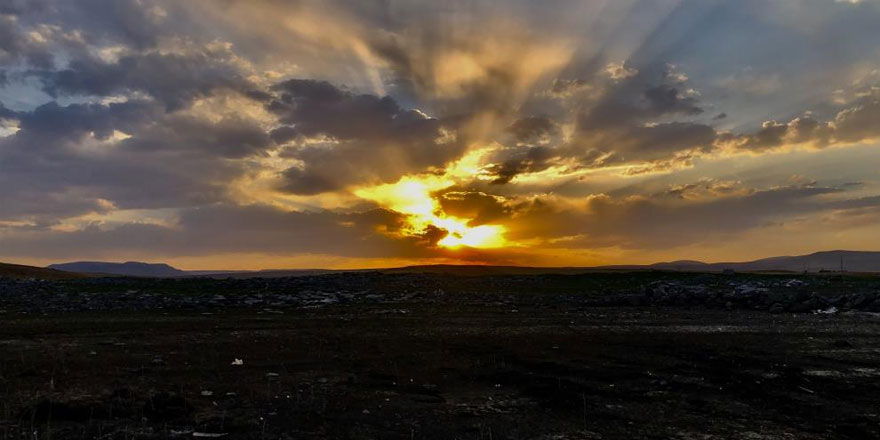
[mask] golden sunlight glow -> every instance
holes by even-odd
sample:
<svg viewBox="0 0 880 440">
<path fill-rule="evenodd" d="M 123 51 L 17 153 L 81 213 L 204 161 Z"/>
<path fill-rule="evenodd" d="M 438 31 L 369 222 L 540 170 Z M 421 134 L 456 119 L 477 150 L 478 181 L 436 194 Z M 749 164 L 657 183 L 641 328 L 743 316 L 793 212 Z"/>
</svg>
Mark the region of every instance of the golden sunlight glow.
<svg viewBox="0 0 880 440">
<path fill-rule="evenodd" d="M 443 175 L 405 176 L 395 183 L 379 185 L 355 190 L 355 196 L 375 202 L 387 208 L 406 215 L 409 225 L 402 233 L 412 236 L 424 235 L 431 226 L 446 232 L 446 236 L 438 241 L 437 245 L 452 249 L 463 247 L 478 248 L 498 248 L 509 244 L 503 236 L 507 229 L 501 225 L 487 225 L 469 226 L 469 220 L 446 215 L 432 194 L 452 186 L 456 183 L 456 178 L 461 178 L 467 175 L 473 176 L 480 173 L 479 160 L 491 150 L 484 149 L 471 152 L 458 161 L 450 165 Z"/>
<path fill-rule="evenodd" d="M 504 246 L 506 242 L 503 236 L 505 228 L 499 225 L 482 225 L 474 227 L 468 227 L 465 222 L 453 217 L 439 218 L 434 219 L 434 225 L 439 227 L 448 231 L 448 235 L 439 241 L 438 244 L 445 247 L 454 248 L 464 246 L 476 248 L 495 248 Z"/>
</svg>

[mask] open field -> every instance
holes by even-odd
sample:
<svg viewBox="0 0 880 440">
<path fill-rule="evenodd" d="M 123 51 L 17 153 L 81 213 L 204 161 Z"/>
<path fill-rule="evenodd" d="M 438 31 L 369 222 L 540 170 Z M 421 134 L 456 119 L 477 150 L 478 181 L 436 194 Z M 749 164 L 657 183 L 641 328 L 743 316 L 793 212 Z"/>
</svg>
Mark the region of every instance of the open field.
<svg viewBox="0 0 880 440">
<path fill-rule="evenodd" d="M 868 310 L 876 297 L 876 277 L 709 276 L 657 273 L 541 277 L 481 277 L 345 275 L 277 280 L 80 280 L 48 283 L 24 282 L 4 285 L 0 342 L 0 439 L 63 439 L 241 438 L 526 439 L 732 438 L 857 439 L 880 437 L 880 318 Z M 838 313 L 818 314 L 791 310 L 811 299 L 824 311 L 836 300 Z M 778 297 L 769 307 L 737 297 Z M 54 303 L 44 298 L 54 295 L 65 299 Z M 156 298 L 176 297 L 169 303 Z"/>
</svg>

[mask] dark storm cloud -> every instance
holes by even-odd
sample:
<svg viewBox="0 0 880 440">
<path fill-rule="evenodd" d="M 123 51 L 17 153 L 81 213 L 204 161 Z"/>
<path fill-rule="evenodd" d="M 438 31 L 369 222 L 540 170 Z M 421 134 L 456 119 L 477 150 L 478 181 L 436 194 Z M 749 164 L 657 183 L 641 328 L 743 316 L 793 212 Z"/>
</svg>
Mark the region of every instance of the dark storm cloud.
<svg viewBox="0 0 880 440">
<path fill-rule="evenodd" d="M 875 138 L 880 136 L 880 92 L 878 96 L 865 100 L 858 105 L 838 113 L 834 121 L 834 138 L 841 142 L 857 142 L 862 140 Z"/>
<path fill-rule="evenodd" d="M 26 10 L 29 1 L 25 0 L 5 0 L 0 3 L 0 14 L 17 15 L 21 13 Z M 37 3 L 35 0 L 33 3 Z"/>
<path fill-rule="evenodd" d="M 0 103 L 0 119 L 12 119 L 17 117 L 17 112 L 15 112 L 5 107 L 1 101 Z"/>
<path fill-rule="evenodd" d="M 172 3 L 134 0 L 105 1 L 79 0 L 71 2 L 4 3 L 7 11 L 18 15 L 0 15 L 0 59 L 23 63 L 16 74 L 16 87 L 27 86 L 30 77 L 38 77 L 48 95 L 76 101 L 85 97 L 112 97 L 128 101 L 108 104 L 81 104 L 61 105 L 53 101 L 30 110 L 12 113 L 2 107 L 0 118 L 17 119 L 18 133 L 0 139 L 0 186 L 6 189 L 0 196 L 0 220 L 24 220 L 47 226 L 67 217 L 125 209 L 177 208 L 226 200 L 230 181 L 242 175 L 250 165 L 245 158 L 262 154 L 273 142 L 265 130 L 249 118 L 226 115 L 209 119 L 181 112 L 196 99 L 229 90 L 245 94 L 254 90 L 227 44 L 197 44 L 198 36 L 174 42 L 175 32 L 196 30 L 189 26 L 170 31 L 168 27 L 184 18 Z M 154 49 L 160 37 L 182 46 L 172 51 Z M 115 60 L 97 55 L 104 47 L 122 55 Z M 51 58 L 57 53 L 65 60 L 64 67 L 56 68 Z"/>
<path fill-rule="evenodd" d="M 859 210 L 867 208 L 872 209 L 880 209 L 880 196 L 869 196 L 860 198 L 841 201 L 832 204 L 833 208 L 844 210 Z"/>
<path fill-rule="evenodd" d="M 740 133 L 720 133 L 712 126 L 694 119 L 704 112 L 696 98 L 683 95 L 678 85 L 649 86 L 640 96 L 636 91 L 645 84 L 644 73 L 610 88 L 595 105 L 584 110 L 577 121 L 575 136 L 567 143 L 555 143 L 536 151 L 527 146 L 508 150 L 498 163 L 490 168 L 496 183 L 508 183 L 518 174 L 536 172 L 574 160 L 587 168 L 631 164 L 628 174 L 665 171 L 678 166 L 690 166 L 694 157 L 726 151 L 747 151 L 759 153 L 801 145 L 821 148 L 826 146 L 869 141 L 880 137 L 880 97 L 874 88 L 841 110 L 830 120 L 822 121 L 809 114 L 797 117 L 788 122 L 766 121 L 756 131 Z M 659 119 L 673 122 L 653 122 Z"/>
<path fill-rule="evenodd" d="M 131 102 L 106 105 L 76 104 L 64 107 L 52 102 L 29 112 L 17 113 L 20 129 L 16 134 L 0 139 L 0 188 L 0 220 L 35 220 L 41 223 L 51 223 L 61 218 L 93 212 L 106 211 L 108 207 L 100 203 L 99 199 L 116 199 L 112 194 L 127 189 L 136 194 L 141 187 L 148 194 L 148 188 L 157 184 L 168 184 L 173 181 L 143 174 L 143 164 L 129 163 L 115 151 L 102 155 L 90 156 L 79 153 L 76 149 L 84 139 L 107 140 L 115 130 L 131 131 L 162 113 L 154 104 L 143 102 Z"/>
<path fill-rule="evenodd" d="M 189 116 L 179 115 L 165 118 L 161 124 L 153 124 L 139 132 L 137 136 L 124 141 L 120 144 L 121 149 L 159 155 L 171 152 L 221 159 L 238 159 L 264 152 L 273 142 L 269 135 L 260 127 L 250 120 L 234 117 L 226 117 L 214 122 Z"/>
<path fill-rule="evenodd" d="M 494 168 L 500 175 L 496 182 L 509 182 L 514 174 L 537 171 L 577 160 L 585 167 L 634 164 L 631 172 L 667 170 L 676 163 L 688 166 L 694 156 L 715 153 L 732 138 L 736 138 L 740 149 L 759 152 L 781 148 L 798 143 L 808 143 L 819 147 L 833 143 L 865 141 L 874 137 L 878 119 L 872 112 L 874 105 L 867 102 L 843 112 L 834 120 L 826 122 L 805 115 L 788 123 L 769 122 L 752 132 L 718 134 L 714 125 L 730 114 L 724 111 L 709 122 L 702 118 L 708 106 L 697 100 L 700 94 L 690 89 L 691 80 L 678 67 L 667 64 L 681 58 L 685 50 L 706 49 L 708 57 L 716 57 L 731 53 L 742 53 L 745 58 L 756 52 L 739 50 L 721 51 L 693 36 L 706 34 L 708 27 L 723 23 L 725 34 L 736 37 L 718 42 L 715 32 L 707 34 L 716 43 L 729 44 L 758 35 L 795 40 L 799 38 L 771 26 L 773 22 L 757 15 L 761 13 L 787 20 L 793 11 L 760 2 L 698 2 L 686 1 L 679 4 L 623 63 L 637 73 L 605 87 L 598 101 L 584 106 L 576 122 L 576 132 L 570 143 L 554 145 L 550 157 L 532 166 L 518 165 L 524 162 L 502 158 Z M 822 29 L 809 37 L 825 44 L 832 41 L 845 43 L 848 52 L 853 45 L 864 46 L 861 53 L 870 52 L 869 47 L 844 36 L 831 37 L 826 34 L 840 32 L 839 20 L 826 20 L 820 15 L 810 15 L 805 6 L 801 12 Z M 878 9 L 863 4 L 851 7 L 826 2 L 821 8 L 828 17 L 848 16 L 859 28 L 869 20 L 851 18 L 854 13 L 877 17 Z M 591 63 L 581 64 L 582 70 L 567 75 L 595 77 L 606 61 L 596 58 Z M 800 47 L 791 47 L 792 56 L 807 61 L 816 55 L 806 52 L 800 40 Z M 729 65 L 719 61 L 708 65 L 693 59 L 690 64 L 702 68 Z M 818 60 L 825 67 L 815 66 L 818 72 L 828 68 L 826 61 Z M 562 92 L 569 82 L 557 81 Z M 741 25 L 753 30 L 754 34 L 742 32 Z M 736 28 L 726 17 L 736 17 Z M 863 28 L 874 37 L 880 35 Z M 525 150 L 513 155 L 525 156 Z M 602 84 L 593 78 L 593 85 Z"/>
<path fill-rule="evenodd" d="M 591 213 L 597 217 L 592 225 L 597 228 L 586 232 L 596 239 L 603 240 L 613 236 L 633 247 L 661 247 L 684 243 L 696 242 L 711 234 L 735 234 L 801 213 L 822 211 L 825 206 L 814 197 L 840 192 L 832 188 L 810 187 L 790 187 L 755 192 L 746 196 L 715 199 L 707 202 L 681 206 L 660 204 L 646 199 L 626 201 L 622 203 L 614 203 L 598 198 L 590 205 Z"/>
<path fill-rule="evenodd" d="M 30 112 L 24 112 L 19 115 L 21 132 L 15 140 L 44 139 L 50 141 L 44 145 L 34 145 L 33 148 L 54 148 L 61 144 L 74 142 L 84 135 L 92 133 L 99 139 L 105 139 L 116 130 L 128 132 L 160 116 L 162 112 L 152 103 L 144 101 L 129 101 L 122 103 L 113 103 L 108 105 L 96 104 L 73 104 L 66 106 L 61 106 L 55 102 L 45 104 Z"/>
<path fill-rule="evenodd" d="M 508 183 L 516 176 L 520 174 L 532 172 L 539 172 L 553 165 L 552 159 L 558 159 L 560 155 L 551 148 L 539 146 L 534 147 L 520 148 L 516 149 L 516 153 L 511 157 L 498 164 L 492 165 L 488 170 L 494 177 L 493 184 L 504 184 Z"/>
<path fill-rule="evenodd" d="M 270 131 L 270 137 L 278 144 L 284 144 L 292 140 L 296 139 L 299 134 L 298 130 L 291 126 L 281 126 Z"/>
<path fill-rule="evenodd" d="M 155 47 L 163 37 L 186 33 L 193 37 L 198 37 L 201 25 L 194 21 L 180 2 L 157 0 L 3 0 L 10 13 L 18 15 L 23 22 L 34 24 L 44 24 L 68 30 L 76 30 L 85 42 L 90 45 L 119 44 L 139 50 Z"/>
<path fill-rule="evenodd" d="M 710 151 L 717 135 L 712 127 L 698 123 L 684 122 L 671 122 L 659 124 L 632 128 L 629 132 L 608 143 L 615 146 L 613 151 L 624 156 L 631 155 L 640 160 L 661 160 L 681 151 L 688 151 L 697 150 Z"/>
<path fill-rule="evenodd" d="M 650 111 L 655 115 L 675 114 L 694 115 L 702 113 L 703 109 L 698 106 L 696 99 L 683 96 L 679 89 L 668 85 L 660 85 L 650 88 L 644 92 L 644 96 L 648 102 Z"/>
<path fill-rule="evenodd" d="M 38 73 L 44 85 L 44 90 L 52 96 L 88 95 L 105 96 L 123 93 L 143 92 L 163 102 L 171 109 L 180 107 L 197 97 L 209 95 L 218 89 L 228 89 L 245 92 L 252 87 L 242 76 L 240 71 L 220 54 L 205 50 L 200 52 L 182 55 L 151 53 L 121 57 L 117 62 L 110 63 L 91 57 L 82 58 L 71 61 L 66 69 L 55 71 L 43 71 Z"/>
<path fill-rule="evenodd" d="M 22 29 L 16 16 L 0 14 L 0 61 L 6 66 L 10 66 L 18 62 L 23 61 L 35 66 L 46 68 L 52 67 L 54 56 L 45 45 L 39 43 L 28 37 Z"/>
<path fill-rule="evenodd" d="M 550 88 L 549 93 L 553 96 L 562 98 L 570 96 L 577 92 L 582 91 L 591 87 L 589 81 L 583 78 L 571 79 L 566 79 L 556 78 L 553 82 Z"/>
<path fill-rule="evenodd" d="M 300 168 L 294 167 L 289 168 L 282 173 L 284 182 L 278 189 L 294 194 L 305 195 L 314 195 L 333 191 L 341 189 L 346 179 L 337 174 L 339 170 L 346 165 L 342 164 L 338 167 L 332 165 L 334 157 L 328 157 L 324 159 L 312 158 L 312 164 L 308 165 L 309 169 L 305 170 Z M 315 162 L 326 164 L 322 167 L 313 165 Z"/>
<path fill-rule="evenodd" d="M 509 217 L 514 211 L 499 197 L 481 192 L 452 190 L 443 193 L 438 200 L 444 212 L 455 217 L 471 219 L 470 224 L 473 226 L 496 222 Z"/>
<path fill-rule="evenodd" d="M 364 139 L 368 140 L 400 137 L 417 139 L 426 134 L 436 134 L 440 122 L 415 113 L 402 110 L 393 98 L 346 92 L 324 81 L 318 81 L 294 79 L 273 87 L 281 93 L 279 99 L 270 105 L 270 110 L 279 115 L 280 122 L 295 126 L 299 132 L 306 136 L 324 135 L 340 140 Z"/>
<path fill-rule="evenodd" d="M 719 181 L 707 178 L 700 181 L 672 186 L 661 192 L 652 195 L 651 197 L 665 197 L 682 200 L 697 199 L 702 199 L 744 193 L 749 194 L 755 192 L 753 189 L 743 188 L 738 182 L 724 181 Z"/>
<path fill-rule="evenodd" d="M 683 157 L 712 151 L 718 135 L 714 127 L 690 119 L 705 112 L 696 98 L 680 91 L 684 81 L 668 73 L 668 67 L 664 65 L 658 74 L 651 71 L 636 74 L 607 85 L 605 91 L 596 102 L 581 109 L 575 121 L 575 132 L 569 141 L 563 142 L 556 138 L 546 145 L 538 148 L 528 145 L 505 150 L 498 163 L 488 170 L 495 176 L 494 183 L 507 184 L 518 174 L 538 172 L 554 166 L 565 164 L 583 168 L 597 168 L 610 165 L 630 164 L 644 170 L 660 167 L 669 167 L 671 162 L 682 161 Z M 509 129 L 518 137 L 530 136 L 533 140 L 560 125 L 548 118 L 525 118 L 516 121 Z"/>
<path fill-rule="evenodd" d="M 293 79 L 279 84 L 273 88 L 279 96 L 267 106 L 287 128 L 279 128 L 272 134 L 279 140 L 289 140 L 298 135 L 308 138 L 324 137 L 329 141 L 324 145 L 305 144 L 286 153 L 302 161 L 304 166 L 288 169 L 284 174 L 286 181 L 282 189 L 297 194 L 314 194 L 341 189 L 349 185 L 374 181 L 391 181 L 409 172 L 418 172 L 431 167 L 441 167 L 464 152 L 464 145 L 451 139 L 444 139 L 443 123 L 414 110 L 402 109 L 393 98 L 348 92 L 323 81 Z"/>
<path fill-rule="evenodd" d="M 577 161 L 586 168 L 631 164 L 633 168 L 628 173 L 663 170 L 680 165 L 691 165 L 693 157 L 717 153 L 734 139 L 738 149 L 761 152 L 806 142 L 818 148 L 832 143 L 857 142 L 874 138 L 878 119 L 873 102 L 864 102 L 843 111 L 834 119 L 824 122 L 811 116 L 803 116 L 788 123 L 768 122 L 752 131 L 719 134 L 715 126 L 730 115 L 727 110 L 709 121 L 704 116 L 709 105 L 704 104 L 681 67 L 668 64 L 686 59 L 701 69 L 730 65 L 720 59 L 708 65 L 703 59 L 692 59 L 693 52 L 713 59 L 737 52 L 757 65 L 766 65 L 770 58 L 778 61 L 780 53 L 762 47 L 758 50 L 718 50 L 718 44 L 737 46 L 742 40 L 763 39 L 784 40 L 793 44 L 786 53 L 799 60 L 801 67 L 791 66 L 791 79 L 800 80 L 797 70 L 811 62 L 817 72 L 836 68 L 806 49 L 801 38 L 807 37 L 824 45 L 832 42 L 845 44 L 846 50 L 840 57 L 846 58 L 857 45 L 863 53 L 871 53 L 870 45 L 839 35 L 841 17 L 851 20 L 861 32 L 870 33 L 872 39 L 880 36 L 862 25 L 870 21 L 864 16 L 878 17 L 878 8 L 866 4 L 846 6 L 829 2 L 796 8 L 762 2 L 687 1 L 679 3 L 620 65 L 631 69 L 626 77 L 606 85 L 596 78 L 609 60 L 601 58 L 607 53 L 602 51 L 591 61 L 578 63 L 580 71 L 568 71 L 569 77 L 589 77 L 593 86 L 601 91 L 598 101 L 584 104 L 577 117 L 574 137 L 566 144 L 554 144 L 550 157 L 529 166 L 519 165 L 526 162 L 502 157 L 494 168 L 499 174 L 498 183 L 508 182 L 518 173 L 532 172 Z M 813 34 L 786 33 L 778 27 L 779 23 L 794 19 L 792 13 L 814 24 Z M 765 53 L 768 59 L 748 58 L 756 53 Z M 570 82 L 558 81 L 561 93 Z M 512 156 L 526 156 L 525 148 Z"/>
<path fill-rule="evenodd" d="M 558 133 L 558 127 L 550 118 L 541 116 L 533 116 L 524 118 L 517 120 L 507 128 L 507 131 L 513 135 L 518 142 L 535 142 L 549 137 Z"/>
<path fill-rule="evenodd" d="M 404 224 L 401 215 L 391 211 L 379 209 L 355 213 L 311 212 L 286 212 L 264 206 L 237 207 L 228 205 L 189 210 L 182 214 L 179 226 L 187 232 L 190 248 L 208 247 L 217 252 L 239 252 L 243 251 L 264 252 L 289 252 L 294 248 L 296 253 L 327 253 L 351 256 L 394 256 L 403 251 L 409 245 L 376 233 L 376 227 L 382 227 L 391 232 L 398 230 Z M 216 237 L 230 230 L 240 231 L 223 238 Z"/>
<path fill-rule="evenodd" d="M 612 165 L 628 165 L 641 169 L 652 164 L 658 167 L 668 166 L 669 162 L 712 151 L 717 135 L 716 131 L 711 127 L 703 124 L 687 122 L 672 122 L 667 123 L 584 132 L 570 144 L 554 149 L 545 147 L 528 149 L 518 158 L 506 161 L 492 169 L 498 176 L 496 183 L 507 183 L 518 174 L 539 171 L 575 160 L 578 167 L 589 168 L 599 168 Z"/>
<path fill-rule="evenodd" d="M 620 199 L 607 196 L 595 196 L 588 199 L 580 209 L 563 208 L 539 199 L 516 207 L 519 229 L 512 232 L 517 235 L 550 237 L 583 236 L 581 245 L 590 246 L 621 245 L 625 247 L 639 249 L 653 249 L 697 243 L 708 238 L 740 233 L 776 222 L 785 221 L 800 214 L 813 214 L 846 207 L 856 202 L 824 201 L 821 196 L 839 195 L 843 192 L 838 188 L 807 186 L 791 186 L 759 191 L 751 191 L 744 195 L 709 198 L 700 202 L 683 204 L 675 199 L 634 197 Z"/>
<path fill-rule="evenodd" d="M 495 156 L 498 162 L 489 166 L 486 170 L 493 177 L 492 184 L 506 184 L 519 174 L 541 171 L 553 165 L 564 153 L 558 149 L 561 137 L 559 125 L 550 118 L 545 116 L 531 116 L 518 119 L 508 126 L 505 131 L 510 137 L 510 142 L 513 146 L 502 151 Z"/>
<path fill-rule="evenodd" d="M 818 121 L 809 115 L 798 117 L 787 123 L 772 121 L 764 122 L 759 130 L 753 133 L 739 136 L 729 135 L 722 137 L 723 141 L 734 142 L 738 149 L 760 152 L 797 144 L 808 144 L 819 148 L 837 144 L 855 143 L 873 140 L 880 137 L 880 96 L 869 96 L 856 101 L 852 106 L 838 112 L 831 121 Z"/>
<path fill-rule="evenodd" d="M 80 26 L 96 36 L 114 41 L 123 41 L 136 48 L 145 48 L 154 46 L 163 33 L 164 27 L 159 23 L 170 11 L 150 10 L 155 2 L 136 0 L 78 0 L 61 2 L 57 5 L 59 15 L 67 16 L 69 20 L 74 21 Z"/>
<path fill-rule="evenodd" d="M 0 193 L 0 220 L 35 219 L 42 221 L 48 216 L 62 218 L 107 209 L 108 204 L 123 209 L 145 209 L 189 206 L 225 200 L 229 181 L 243 174 L 249 164 L 241 158 L 259 154 L 272 143 L 270 137 L 250 121 L 232 118 L 223 118 L 212 122 L 181 114 L 166 114 L 163 105 L 149 101 L 129 101 L 115 104 L 74 104 L 63 107 L 51 102 L 32 111 L 18 114 L 20 131 L 13 135 L 0 139 L 0 186 L 6 189 Z M 122 132 L 127 138 L 115 139 Z"/>
<path fill-rule="evenodd" d="M 788 125 L 779 123 L 775 121 L 766 121 L 762 126 L 760 130 L 749 136 L 747 141 L 744 147 L 751 150 L 761 150 L 778 147 L 784 144 L 786 135 L 788 131 Z"/>
<path fill-rule="evenodd" d="M 610 86 L 595 105 L 584 110 L 578 119 L 578 129 L 583 131 L 600 130 L 610 127 L 626 126 L 663 117 L 685 117 L 699 115 L 704 111 L 697 99 L 684 93 L 681 81 L 671 81 L 665 72 L 658 75 L 649 70 Z M 655 83 L 659 79 L 660 83 Z"/>
</svg>

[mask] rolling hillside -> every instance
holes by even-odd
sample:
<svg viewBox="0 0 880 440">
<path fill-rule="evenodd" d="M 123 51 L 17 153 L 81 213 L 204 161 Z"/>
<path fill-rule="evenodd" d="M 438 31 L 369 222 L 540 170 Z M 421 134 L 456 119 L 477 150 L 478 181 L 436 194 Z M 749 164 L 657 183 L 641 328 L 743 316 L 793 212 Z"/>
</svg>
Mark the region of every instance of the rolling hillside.
<svg viewBox="0 0 880 440">
<path fill-rule="evenodd" d="M 75 279 L 88 277 L 88 275 L 63 271 L 47 268 L 43 268 L 23 265 L 0 263 L 0 277 L 18 279 L 39 279 L 52 280 Z"/>
</svg>

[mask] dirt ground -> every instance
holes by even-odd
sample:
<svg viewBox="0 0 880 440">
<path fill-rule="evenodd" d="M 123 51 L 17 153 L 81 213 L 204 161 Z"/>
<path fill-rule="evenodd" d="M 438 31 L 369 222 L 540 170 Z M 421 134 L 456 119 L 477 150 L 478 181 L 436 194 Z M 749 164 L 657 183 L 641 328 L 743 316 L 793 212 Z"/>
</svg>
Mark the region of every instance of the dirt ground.
<svg viewBox="0 0 880 440">
<path fill-rule="evenodd" d="M 571 308 L 548 305 L 425 303 L 335 304 L 325 307 L 287 310 L 231 309 L 180 311 L 79 312 L 54 316 L 7 314 L 0 317 L 0 439 L 142 439 L 165 438 L 283 439 L 291 438 L 408 439 L 827 439 L 880 438 L 880 318 L 862 313 L 823 315 L 734 310 L 692 310 L 652 306 Z"/>
</svg>

